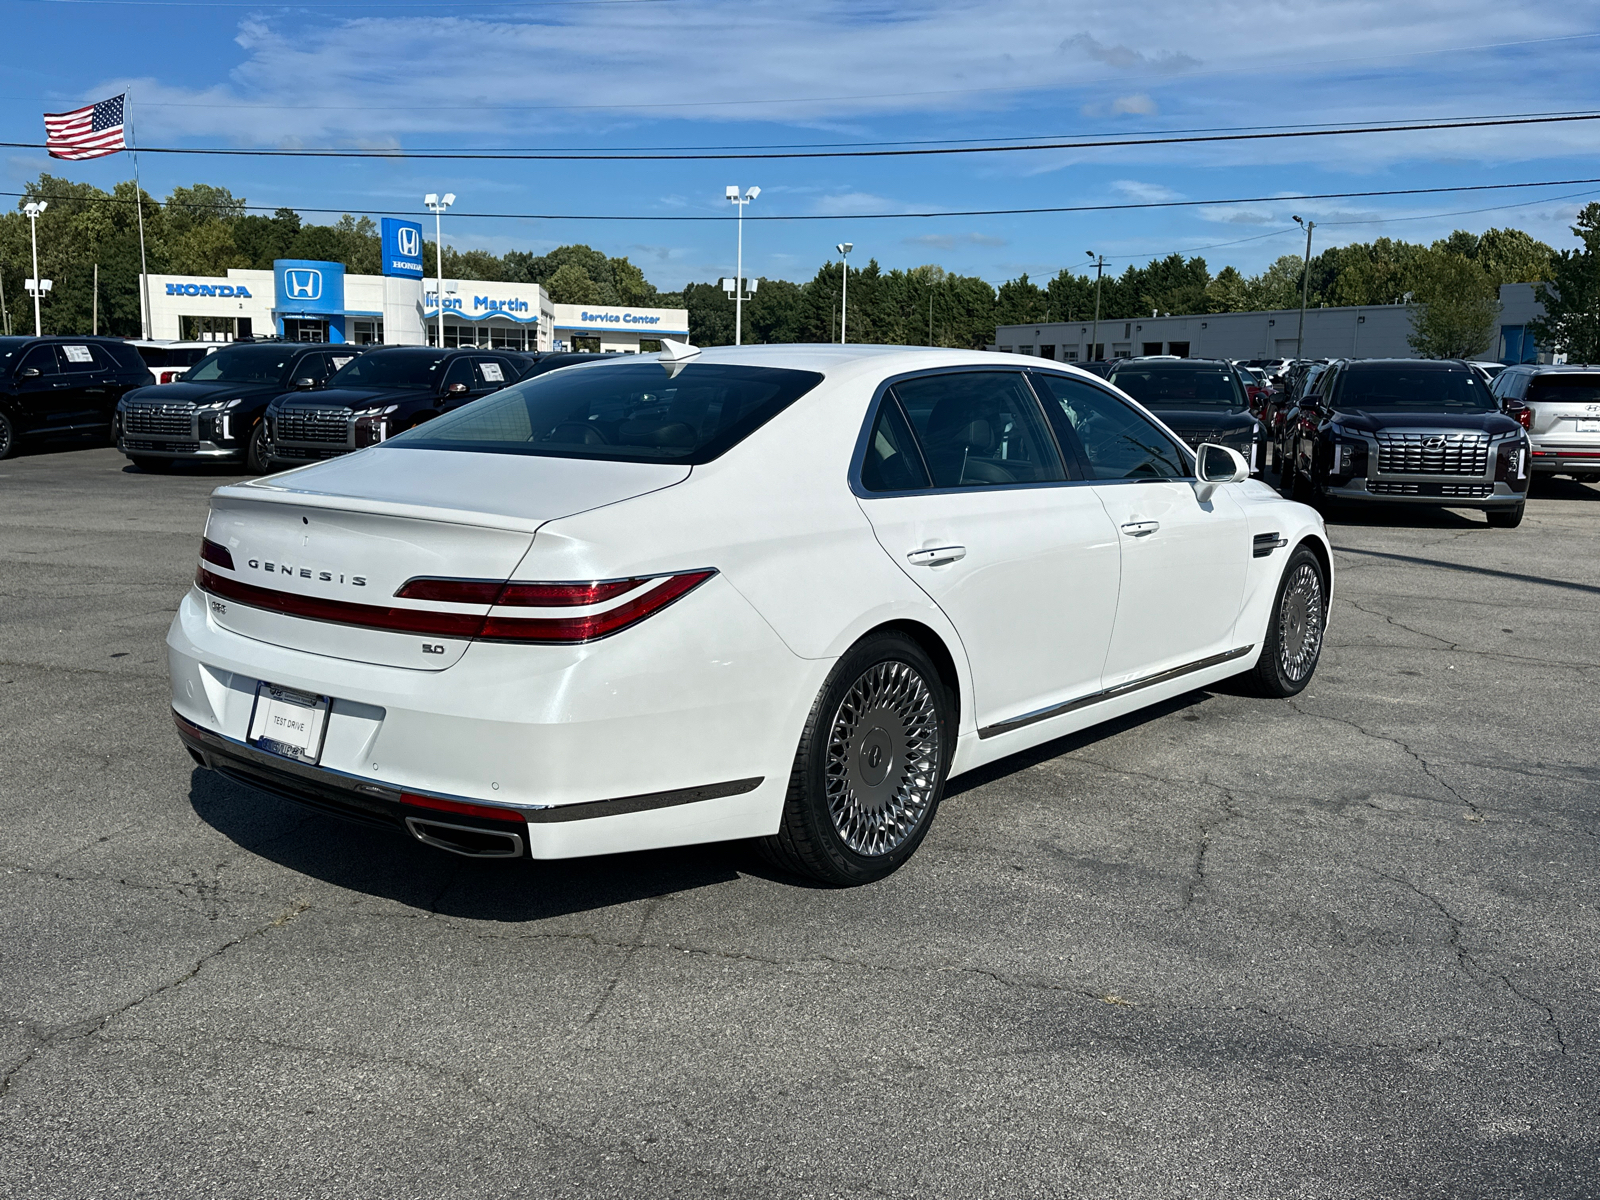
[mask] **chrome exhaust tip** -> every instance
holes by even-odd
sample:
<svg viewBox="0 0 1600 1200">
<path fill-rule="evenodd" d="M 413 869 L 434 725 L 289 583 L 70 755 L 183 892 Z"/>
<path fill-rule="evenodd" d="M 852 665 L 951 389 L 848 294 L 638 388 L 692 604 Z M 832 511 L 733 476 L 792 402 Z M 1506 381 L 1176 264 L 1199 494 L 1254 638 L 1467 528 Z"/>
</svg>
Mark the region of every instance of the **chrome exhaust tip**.
<svg viewBox="0 0 1600 1200">
<path fill-rule="evenodd" d="M 405 824 L 410 833 L 418 840 L 428 845 L 470 858 L 510 859 L 521 857 L 524 851 L 523 841 L 516 833 L 465 826 L 407 816 Z"/>
</svg>

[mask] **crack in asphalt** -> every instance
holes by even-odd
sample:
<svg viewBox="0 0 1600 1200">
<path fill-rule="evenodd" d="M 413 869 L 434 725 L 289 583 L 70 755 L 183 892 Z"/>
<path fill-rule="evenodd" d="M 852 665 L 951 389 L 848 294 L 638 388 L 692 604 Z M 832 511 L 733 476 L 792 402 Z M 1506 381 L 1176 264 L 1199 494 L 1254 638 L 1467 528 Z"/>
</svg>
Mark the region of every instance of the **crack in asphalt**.
<svg viewBox="0 0 1600 1200">
<path fill-rule="evenodd" d="M 1481 985 L 1478 975 L 1496 980 L 1511 993 L 1526 1003 L 1542 1011 L 1551 1030 L 1560 1053 L 1564 1056 L 1569 1056 L 1569 1045 L 1552 1006 L 1532 996 L 1511 980 L 1509 972 L 1497 972 L 1484 965 L 1461 941 L 1465 922 L 1450 911 L 1447 906 L 1436 897 L 1405 877 L 1394 875 L 1368 867 L 1373 874 L 1406 888 L 1430 903 L 1452 928 L 1448 945 L 1455 953 L 1463 974 L 1475 984 Z"/>
<path fill-rule="evenodd" d="M 637 930 L 632 941 L 615 946 L 624 951 L 623 959 L 603 989 L 595 1004 L 582 1022 L 583 1027 L 593 1026 L 600 1017 L 619 986 L 630 965 L 639 951 L 652 945 L 644 941 L 644 933 L 652 918 L 665 903 L 665 897 L 657 896 L 648 900 Z M 603 944 L 596 940 L 596 946 Z"/>
<path fill-rule="evenodd" d="M 193 965 L 176 978 L 155 987 L 127 1002 L 93 1016 L 60 1026 L 35 1038 L 35 1043 L 23 1056 L 0 1073 L 0 1100 L 8 1095 L 16 1077 L 42 1051 L 65 1042 L 79 1040 L 93 1036 L 105 1028 L 111 1021 L 159 996 L 182 987 L 197 976 L 209 963 L 241 945 L 293 921 L 310 907 L 309 902 L 297 901 L 266 924 L 238 935 L 196 960 Z"/>
<path fill-rule="evenodd" d="M 1443 643 L 1448 650 L 1459 650 L 1460 644 L 1402 623 L 1389 615 L 1364 606 L 1356 600 L 1348 596 L 1340 596 L 1337 601 L 1347 604 L 1362 613 L 1382 619 L 1389 625 L 1415 635 Z"/>
<path fill-rule="evenodd" d="M 1330 715 L 1309 712 L 1300 705 L 1298 698 L 1290 698 L 1285 701 L 1292 710 L 1312 720 L 1323 720 L 1344 725 L 1373 740 L 1392 744 L 1400 749 L 1420 766 L 1424 773 L 1476 817 L 1481 820 L 1482 811 L 1476 803 L 1463 796 L 1456 788 L 1441 777 L 1429 760 L 1399 738 L 1374 732 L 1349 719 Z"/>
<path fill-rule="evenodd" d="M 1209 891 L 1206 870 L 1206 861 L 1214 832 L 1231 821 L 1242 819 L 1244 815 L 1238 808 L 1234 795 L 1230 792 L 1223 791 L 1221 819 L 1201 827 L 1199 839 L 1196 848 L 1190 878 L 1183 890 L 1182 910 L 1188 911 L 1201 896 L 1201 891 Z"/>
</svg>

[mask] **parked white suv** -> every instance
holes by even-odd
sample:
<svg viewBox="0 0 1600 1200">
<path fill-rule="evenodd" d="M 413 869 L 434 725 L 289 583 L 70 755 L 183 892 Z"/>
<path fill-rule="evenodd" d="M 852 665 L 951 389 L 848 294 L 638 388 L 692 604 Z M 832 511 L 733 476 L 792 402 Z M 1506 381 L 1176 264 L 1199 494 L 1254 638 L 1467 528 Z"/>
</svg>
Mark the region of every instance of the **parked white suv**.
<svg viewBox="0 0 1600 1200">
<path fill-rule="evenodd" d="M 1509 367 L 1496 378 L 1491 388 L 1502 404 L 1519 403 L 1530 411 L 1531 465 L 1535 475 L 1564 474 L 1585 482 L 1600 482 L 1600 365 L 1553 366 L 1527 365 Z"/>
</svg>

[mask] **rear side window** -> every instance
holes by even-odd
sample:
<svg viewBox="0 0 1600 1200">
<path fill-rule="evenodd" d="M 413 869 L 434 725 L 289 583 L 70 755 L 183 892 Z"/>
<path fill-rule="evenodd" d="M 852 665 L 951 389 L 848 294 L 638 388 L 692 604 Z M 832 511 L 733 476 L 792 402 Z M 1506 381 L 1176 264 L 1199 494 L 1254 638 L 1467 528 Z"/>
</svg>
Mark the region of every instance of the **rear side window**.
<svg viewBox="0 0 1600 1200">
<path fill-rule="evenodd" d="M 1533 376 L 1525 398 L 1532 403 L 1541 401 L 1578 404 L 1584 404 L 1600 402 L 1600 375 L 1569 373 L 1553 373 Z"/>
<path fill-rule="evenodd" d="M 1188 459 L 1157 426 L 1121 400 L 1092 385 L 1071 378 L 1041 373 L 1034 377 L 1047 397 L 1046 406 L 1063 445 L 1075 445 L 1089 466 L 1093 478 L 1103 480 L 1188 478 L 1191 473 Z"/>
<path fill-rule="evenodd" d="M 1021 372 L 979 372 L 959 372 L 911 379 L 895 384 L 893 390 L 912 426 L 935 487 L 948 488 L 1058 481 L 1065 477 L 1037 403 Z"/>
<path fill-rule="evenodd" d="M 1150 409 L 1242 409 L 1246 402 L 1245 396 L 1234 373 L 1222 366 L 1150 366 L 1135 364 L 1118 368 L 1108 377 L 1108 381 Z"/>
<path fill-rule="evenodd" d="M 94 372 L 100 368 L 89 345 L 83 344 L 66 343 L 56 345 L 60 370 L 64 373 L 77 373 Z"/>
<path fill-rule="evenodd" d="M 891 394 L 885 396 L 868 442 L 862 467 L 862 485 L 868 492 L 891 492 L 917 490 L 930 486 L 929 478 L 900 405 Z"/>
<path fill-rule="evenodd" d="M 656 359 L 631 357 L 627 360 L 572 367 L 531 377 L 384 442 L 386 447 L 588 458 L 612 461 L 706 463 L 726 452 L 822 381 L 818 372 L 712 363 L 665 364 Z"/>
</svg>

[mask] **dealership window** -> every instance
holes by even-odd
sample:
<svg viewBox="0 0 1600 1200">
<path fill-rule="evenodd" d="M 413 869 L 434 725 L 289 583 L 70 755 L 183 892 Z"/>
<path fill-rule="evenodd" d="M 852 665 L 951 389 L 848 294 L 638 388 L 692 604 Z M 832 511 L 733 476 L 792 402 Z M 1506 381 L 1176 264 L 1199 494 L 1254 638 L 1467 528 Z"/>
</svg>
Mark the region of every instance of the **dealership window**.
<svg viewBox="0 0 1600 1200">
<path fill-rule="evenodd" d="M 1183 358 L 1188 358 L 1190 350 L 1190 342 L 1170 342 L 1168 352 L 1173 355 Z"/>
<path fill-rule="evenodd" d="M 327 320 L 298 318 L 284 318 L 284 340 L 294 342 L 324 343 L 329 341 Z"/>
<path fill-rule="evenodd" d="M 571 338 L 572 350 L 579 352 L 599 353 L 601 349 L 601 340 L 599 336 L 591 336 L 575 335 Z"/>
<path fill-rule="evenodd" d="M 1069 347 L 1064 349 L 1062 356 L 1062 360 L 1068 362 L 1074 362 L 1078 361 L 1079 353 L 1075 347 Z"/>
<path fill-rule="evenodd" d="M 1131 343 L 1114 343 L 1112 346 L 1112 358 L 1118 358 L 1129 357 L 1131 354 Z"/>
<path fill-rule="evenodd" d="M 1047 359 L 1056 359 L 1056 347 L 1053 345 L 1039 345 L 1039 357 Z"/>
<path fill-rule="evenodd" d="M 526 348 L 526 332 L 521 326 L 506 326 L 490 326 L 490 347 L 517 350 L 522 350 Z"/>
<path fill-rule="evenodd" d="M 1153 356 L 1162 354 L 1162 343 L 1158 341 L 1156 342 L 1146 342 L 1142 343 L 1142 354 L 1146 356 Z"/>
<path fill-rule="evenodd" d="M 382 320 L 354 320 L 352 324 L 352 343 L 360 345 L 382 345 L 384 338 L 384 326 Z"/>
<path fill-rule="evenodd" d="M 663 347 L 660 339 L 641 338 L 639 342 L 639 353 L 657 353 L 662 351 Z"/>
<path fill-rule="evenodd" d="M 180 316 L 180 340 L 227 342 L 235 340 L 239 334 L 236 318 L 211 316 Z"/>
</svg>

